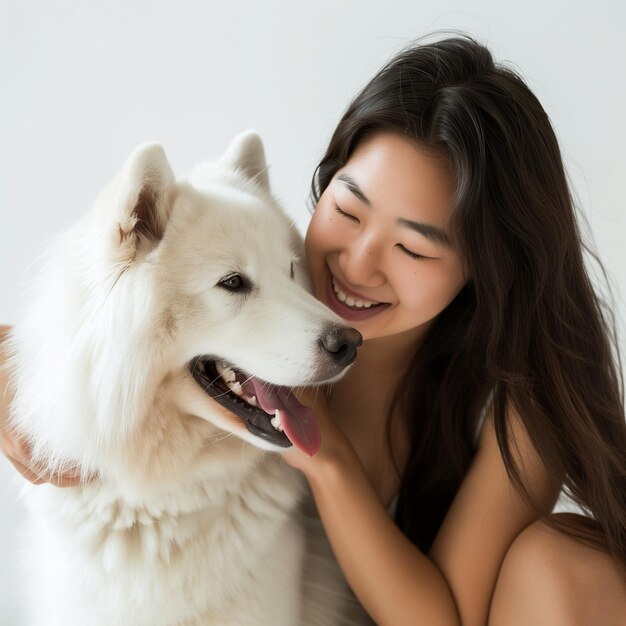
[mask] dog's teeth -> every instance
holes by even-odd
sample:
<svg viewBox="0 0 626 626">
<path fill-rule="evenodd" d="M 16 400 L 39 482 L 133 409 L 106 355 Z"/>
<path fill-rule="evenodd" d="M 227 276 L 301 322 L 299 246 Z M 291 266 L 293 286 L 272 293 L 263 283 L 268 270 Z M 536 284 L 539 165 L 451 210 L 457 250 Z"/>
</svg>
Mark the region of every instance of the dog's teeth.
<svg viewBox="0 0 626 626">
<path fill-rule="evenodd" d="M 242 388 L 240 383 L 238 382 L 233 382 L 229 384 L 229 388 L 235 393 L 239 396 L 242 396 L 243 394 Z"/>
<path fill-rule="evenodd" d="M 275 415 L 270 421 L 272 425 L 276 430 L 283 431 L 283 427 L 281 422 L 281 418 L 279 409 L 275 409 Z"/>
<path fill-rule="evenodd" d="M 226 363 L 222 361 L 218 361 L 216 364 L 216 368 L 221 377 L 227 382 L 234 382 L 236 379 L 236 375 L 232 368 L 226 365 Z"/>
<path fill-rule="evenodd" d="M 249 403 L 254 406 L 257 407 L 258 407 L 258 405 L 257 400 L 255 395 L 254 395 L 250 398 L 249 399 Z"/>
</svg>

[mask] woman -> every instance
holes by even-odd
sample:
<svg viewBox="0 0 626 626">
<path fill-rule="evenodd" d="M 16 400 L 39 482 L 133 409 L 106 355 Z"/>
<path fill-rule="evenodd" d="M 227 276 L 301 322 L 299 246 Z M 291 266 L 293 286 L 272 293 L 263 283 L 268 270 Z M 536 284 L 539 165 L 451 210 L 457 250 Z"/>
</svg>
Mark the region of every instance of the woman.
<svg viewBox="0 0 626 626">
<path fill-rule="evenodd" d="M 348 320 L 365 338 L 354 367 L 325 394 L 298 389 L 298 396 L 313 405 L 323 428 L 323 448 L 311 459 L 294 448 L 285 454 L 286 461 L 304 472 L 339 563 L 359 600 L 378 624 L 507 624 L 626 624 L 626 430 L 615 340 L 584 267 L 582 244 L 557 142 L 547 115 L 523 81 L 511 70 L 495 65 L 489 51 L 468 36 L 409 47 L 386 65 L 354 99 L 340 122 L 312 181 L 313 216 L 305 240 L 316 296 Z M 3 450 L 30 480 L 48 480 L 28 465 L 28 452 L 5 432 Z M 550 514 L 563 485 L 588 515 Z M 73 484 L 77 478 L 65 475 L 60 484 Z M 395 524 L 386 511 L 395 508 Z"/>
</svg>

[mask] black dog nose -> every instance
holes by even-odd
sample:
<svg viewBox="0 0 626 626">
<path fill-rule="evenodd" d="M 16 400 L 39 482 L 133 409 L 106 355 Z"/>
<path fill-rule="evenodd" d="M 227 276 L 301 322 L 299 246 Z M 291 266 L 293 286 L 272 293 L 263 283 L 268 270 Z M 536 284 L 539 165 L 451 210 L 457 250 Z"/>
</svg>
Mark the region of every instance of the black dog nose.
<svg viewBox="0 0 626 626">
<path fill-rule="evenodd" d="M 360 332 L 353 328 L 333 325 L 325 332 L 319 342 L 324 350 L 328 352 L 336 363 L 345 367 L 351 364 L 356 358 L 357 347 L 361 345 L 363 340 Z"/>
</svg>

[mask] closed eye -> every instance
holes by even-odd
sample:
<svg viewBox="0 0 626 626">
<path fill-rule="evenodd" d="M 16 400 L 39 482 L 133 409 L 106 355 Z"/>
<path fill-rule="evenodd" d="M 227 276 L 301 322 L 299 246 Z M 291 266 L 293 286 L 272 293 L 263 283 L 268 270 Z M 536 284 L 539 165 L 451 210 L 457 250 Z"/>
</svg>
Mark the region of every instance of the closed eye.
<svg viewBox="0 0 626 626">
<path fill-rule="evenodd" d="M 400 244 L 396 244 L 403 252 L 412 258 L 417 259 L 430 259 L 433 257 L 428 257 L 414 253 L 405 248 L 404 246 Z"/>
<path fill-rule="evenodd" d="M 412 252 L 406 248 L 401 244 L 396 244 L 405 254 L 414 259 L 432 259 L 432 257 L 428 257 L 421 255 Z M 343 211 L 337 206 L 335 206 L 336 212 L 345 217 L 355 222 L 359 222 L 358 218 L 352 215 L 348 214 Z"/>
<path fill-rule="evenodd" d="M 335 206 L 335 210 L 341 215 L 346 217 L 352 220 L 357 222 L 360 221 L 356 217 L 346 213 L 343 211 L 337 206 Z"/>
</svg>

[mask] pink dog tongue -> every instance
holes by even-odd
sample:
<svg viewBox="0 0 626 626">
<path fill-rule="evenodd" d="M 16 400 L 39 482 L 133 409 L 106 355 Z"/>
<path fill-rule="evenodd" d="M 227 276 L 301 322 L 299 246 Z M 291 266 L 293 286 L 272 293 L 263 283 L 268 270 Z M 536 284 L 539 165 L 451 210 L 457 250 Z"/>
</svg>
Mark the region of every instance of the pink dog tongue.
<svg viewBox="0 0 626 626">
<path fill-rule="evenodd" d="M 250 381 L 254 384 L 256 398 L 263 410 L 273 416 L 277 408 L 281 413 L 281 421 L 285 434 L 293 444 L 308 455 L 312 456 L 319 450 L 321 443 L 321 433 L 317 419 L 311 408 L 300 403 L 289 387 L 273 386 L 251 377 Z"/>
</svg>

